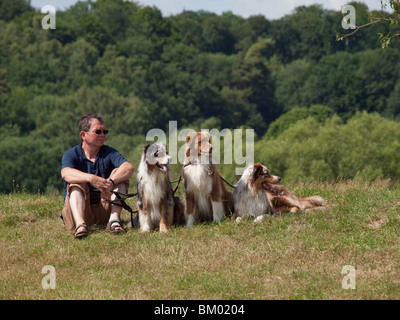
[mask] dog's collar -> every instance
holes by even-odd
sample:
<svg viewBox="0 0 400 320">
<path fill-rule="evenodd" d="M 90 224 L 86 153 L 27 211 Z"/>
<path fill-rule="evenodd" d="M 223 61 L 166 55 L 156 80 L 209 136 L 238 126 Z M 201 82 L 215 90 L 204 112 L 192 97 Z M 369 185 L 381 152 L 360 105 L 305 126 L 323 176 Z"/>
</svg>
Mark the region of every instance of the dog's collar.
<svg viewBox="0 0 400 320">
<path fill-rule="evenodd" d="M 213 171 L 212 167 L 212 163 L 211 162 L 207 164 L 204 164 L 203 167 L 207 170 L 208 174 L 208 175 L 212 175 L 214 171 Z M 184 169 L 189 166 L 192 165 L 201 165 L 201 163 L 193 162 L 195 163 L 190 162 L 188 163 L 187 163 L 183 165 L 183 169 Z"/>
</svg>

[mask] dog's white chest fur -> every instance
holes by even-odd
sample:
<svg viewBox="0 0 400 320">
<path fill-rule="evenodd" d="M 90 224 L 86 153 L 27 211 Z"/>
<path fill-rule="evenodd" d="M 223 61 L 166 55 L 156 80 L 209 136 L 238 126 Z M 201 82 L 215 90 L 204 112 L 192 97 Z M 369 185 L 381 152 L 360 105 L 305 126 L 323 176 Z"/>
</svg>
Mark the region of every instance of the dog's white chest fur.
<svg viewBox="0 0 400 320">
<path fill-rule="evenodd" d="M 191 165 L 185 168 L 186 184 L 186 191 L 193 194 L 198 204 L 199 209 L 203 212 L 212 215 L 210 211 L 210 195 L 212 191 L 212 179 L 209 174 L 208 167 L 203 165 L 198 164 L 196 165 Z"/>
<path fill-rule="evenodd" d="M 146 196 L 146 200 L 150 203 L 155 207 L 158 207 L 160 203 L 161 199 L 165 198 L 165 191 L 163 187 L 163 178 L 159 174 L 155 174 L 151 175 L 150 174 L 146 174 L 146 178 L 145 179 L 146 183 L 144 186 L 144 192 Z"/>
<path fill-rule="evenodd" d="M 245 192 L 239 201 L 235 202 L 235 209 L 237 208 L 238 214 L 242 216 L 251 216 L 256 218 L 260 215 L 265 214 L 269 207 L 268 200 L 266 196 L 261 190 L 257 192 Z"/>
<path fill-rule="evenodd" d="M 203 194 L 210 194 L 212 190 L 212 179 L 206 166 L 197 164 L 198 165 L 191 165 L 185 168 L 186 178 L 187 176 L 187 191 L 192 192 Z"/>
<path fill-rule="evenodd" d="M 149 231 L 152 224 L 158 225 L 161 218 L 160 209 L 161 201 L 165 201 L 165 192 L 166 194 L 165 185 L 163 182 L 164 178 L 162 174 L 157 170 L 150 172 L 144 162 L 140 164 L 139 169 L 138 178 L 144 182 L 142 185 L 142 194 L 143 200 L 146 204 L 147 207 L 151 208 L 151 209 L 146 216 L 140 215 L 139 217 L 142 231 Z"/>
<path fill-rule="evenodd" d="M 269 208 L 269 203 L 268 198 L 264 191 L 255 189 L 252 185 L 251 180 L 251 170 L 247 169 L 239 181 L 234 192 L 234 202 L 235 212 L 237 216 L 248 216 L 257 217 L 266 213 Z"/>
</svg>

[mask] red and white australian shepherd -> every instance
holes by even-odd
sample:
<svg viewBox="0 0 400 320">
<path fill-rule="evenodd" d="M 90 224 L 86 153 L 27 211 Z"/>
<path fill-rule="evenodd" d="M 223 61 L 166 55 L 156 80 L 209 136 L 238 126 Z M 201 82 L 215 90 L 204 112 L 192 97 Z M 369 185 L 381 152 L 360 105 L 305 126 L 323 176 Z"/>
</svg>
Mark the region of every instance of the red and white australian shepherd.
<svg viewBox="0 0 400 320">
<path fill-rule="evenodd" d="M 289 212 L 294 214 L 301 211 L 311 208 L 315 206 L 322 206 L 324 203 L 324 199 L 319 196 L 312 196 L 303 198 L 299 198 L 285 187 L 281 185 L 271 185 L 272 189 L 266 191 L 270 201 L 274 209 L 279 212 Z"/>
<path fill-rule="evenodd" d="M 240 221 L 244 217 L 251 217 L 255 218 L 255 222 L 260 222 L 267 216 L 268 212 L 275 214 L 288 211 L 294 213 L 301 210 L 315 206 L 322 206 L 324 201 L 321 197 L 316 196 L 305 198 L 298 198 L 282 185 L 278 185 L 281 179 L 280 177 L 271 174 L 267 167 L 259 163 L 255 163 L 246 168 L 233 193 L 234 204 L 236 221 Z"/>
<path fill-rule="evenodd" d="M 187 210 L 186 225 L 189 229 L 196 222 L 207 221 L 220 222 L 228 215 L 229 215 L 233 205 L 232 196 L 232 192 L 228 191 L 215 164 L 213 162 L 211 157 L 212 153 L 212 146 L 210 142 L 210 136 L 208 132 L 193 132 L 187 136 L 185 147 L 185 161 L 182 171 L 182 175 L 184 183 Z"/>
<path fill-rule="evenodd" d="M 172 225 L 184 225 L 185 221 L 184 212 L 184 203 L 180 198 L 174 196 L 172 187 L 169 178 L 170 170 L 168 166 L 172 159 L 167 152 L 166 146 L 162 142 L 146 146 L 143 150 L 140 165 L 139 165 L 137 178 L 138 182 L 138 199 L 137 203 L 140 229 L 143 233 L 158 228 L 160 232 L 166 232 L 168 227 Z"/>
</svg>

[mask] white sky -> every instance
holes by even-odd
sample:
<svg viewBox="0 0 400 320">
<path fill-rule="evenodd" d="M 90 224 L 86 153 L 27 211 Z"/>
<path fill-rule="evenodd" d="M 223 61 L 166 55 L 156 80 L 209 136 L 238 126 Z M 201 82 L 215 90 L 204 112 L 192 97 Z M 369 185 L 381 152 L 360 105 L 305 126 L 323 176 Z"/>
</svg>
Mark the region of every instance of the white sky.
<svg viewBox="0 0 400 320">
<path fill-rule="evenodd" d="M 137 2 L 143 5 L 157 6 L 165 16 L 178 14 L 185 10 L 190 10 L 194 11 L 203 10 L 220 14 L 227 11 L 231 11 L 235 14 L 246 18 L 252 15 L 264 15 L 267 19 L 272 20 L 278 19 L 285 15 L 290 14 L 297 7 L 303 5 L 321 4 L 324 9 L 328 9 L 340 11 L 342 6 L 350 2 L 349 0 L 282 0 L 278 1 L 274 0 L 138 0 Z M 68 8 L 72 5 L 78 2 L 78 0 L 31 0 L 31 5 L 36 8 L 40 9 L 46 5 L 52 5 L 58 10 L 64 10 Z M 360 0 L 357 2 L 363 2 L 372 10 L 381 9 L 380 0 Z"/>
</svg>

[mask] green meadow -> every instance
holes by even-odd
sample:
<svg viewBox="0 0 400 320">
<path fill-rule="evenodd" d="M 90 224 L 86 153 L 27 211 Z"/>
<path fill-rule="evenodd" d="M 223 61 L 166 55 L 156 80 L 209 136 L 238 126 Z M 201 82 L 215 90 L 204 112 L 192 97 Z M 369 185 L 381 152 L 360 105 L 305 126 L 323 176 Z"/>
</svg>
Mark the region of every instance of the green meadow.
<svg viewBox="0 0 400 320">
<path fill-rule="evenodd" d="M 128 234 L 117 236 L 107 234 L 102 226 L 92 226 L 89 238 L 74 240 L 71 232 L 67 231 L 59 217 L 62 207 L 62 196 L 21 193 L 17 192 L 0 195 L 0 300 L 27 299 L 108 299 L 151 300 L 155 299 L 182 300 L 202 299 L 213 300 L 263 300 L 288 299 L 292 300 L 371 299 L 400 299 L 399 261 L 400 201 L 400 186 L 383 179 L 368 181 L 356 179 L 332 182 L 292 183 L 286 185 L 299 196 L 320 195 L 326 199 L 326 206 L 309 210 L 296 215 L 285 214 L 267 219 L 257 224 L 249 219 L 238 223 L 228 218 L 220 224 L 197 224 L 191 230 L 184 227 L 171 227 L 166 235 L 155 231 L 145 234 L 136 229 L 128 229 Z M 53 266 L 55 289 L 45 289 L 50 282 L 45 266 Z M 349 280 L 349 274 L 341 272 L 346 265 L 354 268 L 353 278 Z M 124 210 L 123 219 L 127 225 L 131 215 Z M 135 208 L 135 199 L 129 199 L 128 203 Z M 355 284 L 355 289 L 347 288 L 350 284 Z"/>
</svg>

